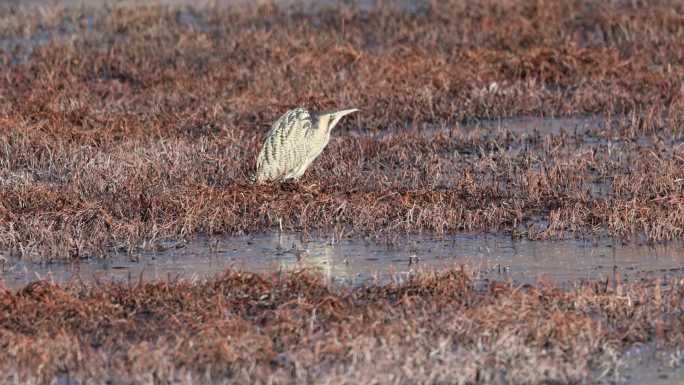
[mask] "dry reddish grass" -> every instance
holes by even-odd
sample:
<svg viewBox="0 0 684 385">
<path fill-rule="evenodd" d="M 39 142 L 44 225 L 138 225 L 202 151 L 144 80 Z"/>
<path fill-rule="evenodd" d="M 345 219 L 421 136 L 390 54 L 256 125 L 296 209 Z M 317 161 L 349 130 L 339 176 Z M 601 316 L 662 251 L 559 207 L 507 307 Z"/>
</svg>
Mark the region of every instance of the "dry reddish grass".
<svg viewBox="0 0 684 385">
<path fill-rule="evenodd" d="M 662 240 L 682 237 L 684 226 L 684 148 L 682 144 L 684 21 L 682 3 L 665 1 L 647 4 L 622 2 L 509 0 L 485 2 L 434 2 L 410 14 L 387 5 L 367 12 L 345 7 L 311 12 L 283 11 L 274 6 L 205 10 L 152 7 L 101 9 L 44 9 L 41 13 L 8 7 L 0 8 L 0 40 L 54 31 L 59 37 L 35 48 L 27 60 L 0 67 L 0 246 L 22 255 L 43 259 L 72 258 L 104 253 L 108 247 L 132 248 L 144 241 L 195 234 L 269 230 L 279 225 L 288 230 L 330 230 L 354 232 L 455 231 L 505 231 L 520 237 L 543 238 L 604 234 Z M 263 133 L 278 115 L 297 104 L 317 108 L 360 106 L 364 112 L 343 122 L 330 146 L 299 186 L 252 186 L 247 183 Z M 599 113 L 611 121 L 607 128 L 596 126 L 587 134 L 529 135 L 462 130 L 458 124 L 478 118 L 524 115 L 570 115 Z M 348 133 L 386 132 L 428 124 L 448 127 L 434 138 L 417 130 L 378 137 Z M 4 52 L 0 61 L 11 64 L 21 54 Z"/>
<path fill-rule="evenodd" d="M 516 287 L 494 282 L 486 291 L 475 290 L 469 274 L 460 269 L 437 273 L 422 273 L 403 284 L 332 290 L 319 276 L 305 272 L 259 275 L 229 271 L 206 283 L 172 282 L 133 285 L 59 286 L 38 281 L 19 292 L 0 291 L 0 381 L 9 384 L 48 383 L 59 377 L 90 383 L 135 384 L 140 383 L 342 383 L 567 384 L 583 383 L 615 377 L 622 351 L 635 344 L 648 343 L 675 348 L 684 347 L 684 286 L 681 280 L 646 282 L 625 285 L 603 282 L 587 283 L 565 292 L 548 285 Z"/>
</svg>

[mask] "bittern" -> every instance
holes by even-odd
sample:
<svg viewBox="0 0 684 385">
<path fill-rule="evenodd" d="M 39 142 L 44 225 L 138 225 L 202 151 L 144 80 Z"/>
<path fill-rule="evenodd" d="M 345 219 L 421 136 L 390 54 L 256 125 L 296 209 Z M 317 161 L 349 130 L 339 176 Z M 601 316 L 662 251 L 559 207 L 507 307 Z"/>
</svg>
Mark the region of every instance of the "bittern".
<svg viewBox="0 0 684 385">
<path fill-rule="evenodd" d="M 280 180 L 284 181 L 289 179 L 298 180 L 315 159 L 319 156 L 329 142 L 331 131 L 343 116 L 359 110 L 350 109 L 310 114 L 306 109 L 298 108 L 288 111 L 275 122 L 267 134 L 262 148 L 257 158 L 255 181 L 259 183 Z"/>
</svg>

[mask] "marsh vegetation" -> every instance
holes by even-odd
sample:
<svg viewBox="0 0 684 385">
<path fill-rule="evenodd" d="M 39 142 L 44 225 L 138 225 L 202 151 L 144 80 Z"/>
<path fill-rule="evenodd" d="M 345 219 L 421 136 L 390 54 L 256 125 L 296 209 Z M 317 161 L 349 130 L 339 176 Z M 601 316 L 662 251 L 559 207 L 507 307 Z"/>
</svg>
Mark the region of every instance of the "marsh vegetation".
<svg viewBox="0 0 684 385">
<path fill-rule="evenodd" d="M 315 7 L 293 4 L 134 5 L 27 3 L 0 6 L 0 254 L 25 261 L 68 262 L 120 253 L 127 255 L 192 238 L 284 231 L 366 237 L 390 243 L 409 234 L 494 234 L 515 239 L 544 240 L 609 237 L 619 243 L 681 240 L 684 228 L 684 4 L 676 1 L 457 1 L 366 4 L 327 3 Z M 0 383 L 100 382 L 119 383 L 432 383 L 571 384 L 620 379 L 623 353 L 641 344 L 656 347 L 675 366 L 682 359 L 682 282 L 679 276 L 623 282 L 618 275 L 577 284 L 567 291 L 545 283 L 493 282 L 484 288 L 475 285 L 471 269 L 466 267 L 419 273 L 402 282 L 332 289 L 320 275 L 305 271 L 254 274 L 230 270 L 210 280 L 82 284 L 37 282 L 17 291 L 0 290 Z M 299 184 L 254 185 L 248 182 L 263 135 L 282 112 L 297 105 L 318 109 L 357 107 L 363 110 L 338 125 L 330 144 Z"/>
</svg>

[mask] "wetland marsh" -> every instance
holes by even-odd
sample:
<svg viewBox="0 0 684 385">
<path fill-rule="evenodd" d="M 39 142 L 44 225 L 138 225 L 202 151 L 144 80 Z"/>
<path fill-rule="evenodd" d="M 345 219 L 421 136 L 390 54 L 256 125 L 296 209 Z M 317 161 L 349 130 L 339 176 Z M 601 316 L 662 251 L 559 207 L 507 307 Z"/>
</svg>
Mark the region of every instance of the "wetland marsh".
<svg viewBox="0 0 684 385">
<path fill-rule="evenodd" d="M 290 383 L 501 384 L 665 383 L 680 376 L 684 333 L 684 4 L 677 2 L 475 0 L 381 2 L 149 2 L 8 1 L 0 7 L 0 384 Z M 362 111 L 339 123 L 327 148 L 299 182 L 257 186 L 248 182 L 264 134 L 283 111 L 298 106 L 319 109 L 358 107 Z"/>
</svg>

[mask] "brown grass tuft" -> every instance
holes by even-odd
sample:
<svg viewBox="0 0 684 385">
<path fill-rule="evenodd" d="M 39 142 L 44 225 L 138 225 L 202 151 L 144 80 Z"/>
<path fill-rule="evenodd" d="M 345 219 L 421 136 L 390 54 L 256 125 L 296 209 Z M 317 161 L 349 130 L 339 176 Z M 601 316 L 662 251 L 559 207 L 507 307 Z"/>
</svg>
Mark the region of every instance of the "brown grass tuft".
<svg viewBox="0 0 684 385">
<path fill-rule="evenodd" d="M 0 47 L 14 47 L 0 53 L 0 147 L 0 247 L 38 259 L 61 259 L 104 254 L 108 248 L 134 248 L 144 240 L 190 236 L 197 233 L 231 233 L 268 230 L 281 225 L 284 229 L 308 231 L 344 227 L 352 232 L 465 231 L 501 231 L 532 239 L 605 234 L 661 240 L 680 238 L 684 229 L 684 156 L 682 144 L 683 10 L 679 2 L 634 3 L 555 0 L 535 3 L 514 0 L 471 3 L 457 1 L 423 4 L 411 13 L 390 5 L 369 10 L 324 8 L 306 12 L 273 6 L 199 9 L 180 7 L 49 8 L 41 13 L 9 6 L 0 9 Z M 360 106 L 364 112 L 345 122 L 299 188 L 250 186 L 247 182 L 264 131 L 285 109 L 299 105 L 319 108 Z M 462 124 L 486 117 L 599 114 L 586 132 L 576 133 L 573 126 L 553 133 L 513 132 L 465 129 Z M 436 136 L 425 132 L 428 127 L 446 127 Z"/>
<path fill-rule="evenodd" d="M 47 383 L 61 377 L 83 382 L 152 383 L 473 383 L 502 384 L 582 383 L 615 374 L 621 363 L 621 352 L 636 344 L 652 343 L 675 348 L 684 345 L 684 325 L 680 307 L 684 296 L 683 283 L 675 280 L 620 284 L 619 290 L 600 282 L 582 284 L 567 292 L 548 285 L 517 287 L 495 282 L 485 290 L 475 290 L 469 274 L 460 269 L 435 273 L 423 272 L 402 284 L 335 289 L 325 285 L 321 277 L 306 271 L 260 275 L 231 271 L 205 283 L 169 282 L 133 285 L 59 286 L 39 281 L 16 293 L 0 292 L 0 370 L 3 383 Z"/>
</svg>

